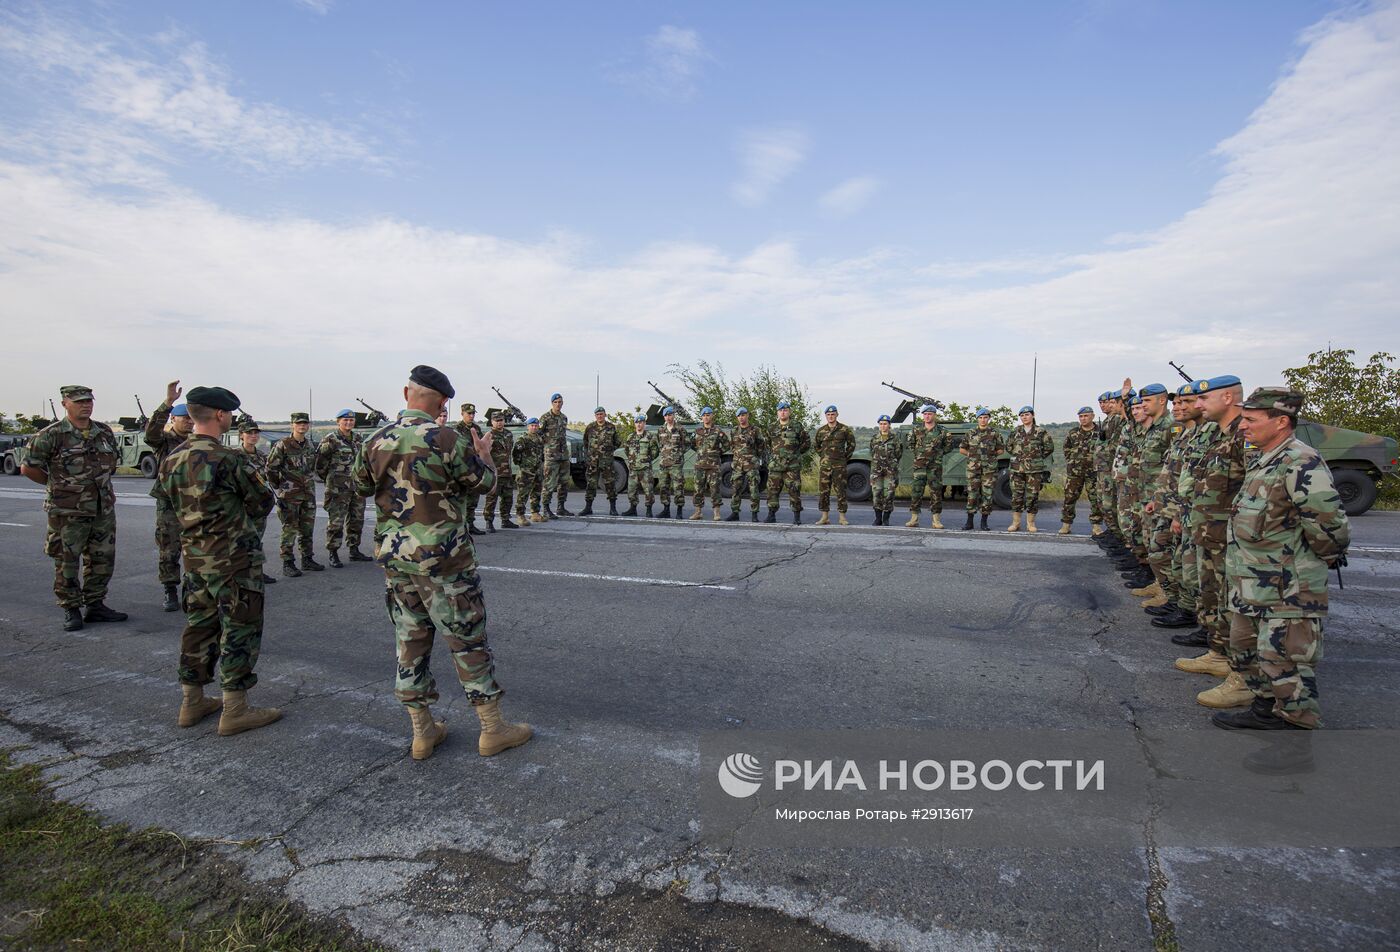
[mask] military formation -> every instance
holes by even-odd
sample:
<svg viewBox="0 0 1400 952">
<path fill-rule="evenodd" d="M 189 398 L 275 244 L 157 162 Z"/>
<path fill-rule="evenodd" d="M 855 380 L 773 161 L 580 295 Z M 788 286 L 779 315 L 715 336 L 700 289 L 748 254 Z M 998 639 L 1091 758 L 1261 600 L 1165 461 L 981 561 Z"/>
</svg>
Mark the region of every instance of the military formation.
<svg viewBox="0 0 1400 952">
<path fill-rule="evenodd" d="M 527 742 L 532 729 L 503 719 L 473 537 L 574 515 L 565 507 L 571 477 L 563 396 L 552 393 L 549 410 L 515 435 L 497 410 L 483 431 L 472 403 L 461 404 L 461 422 L 446 425 L 454 388 L 439 370 L 420 364 L 404 388 L 405 408 L 395 421 L 362 440 L 349 409 L 337 414 L 335 431 L 313 444 L 307 413 L 291 414 L 291 432 L 266 454 L 258 447 L 259 427 L 225 388 L 194 387 L 182 404 L 179 380 L 171 382 L 144 435 L 160 461 L 155 482 L 157 571 L 166 610 L 185 612 L 178 671 L 181 727 L 220 712 L 219 733 L 226 736 L 273 723 L 281 713 L 247 705 L 261 642 L 265 586 L 263 539 L 269 512 L 278 510 L 283 576 L 323 571 L 314 558 L 315 481 L 324 483 L 327 562 L 377 561 L 385 572 L 388 613 L 396 638 L 396 696 L 410 716 L 414 759 L 428 758 L 446 736 L 446 724 L 430 715 L 439 694 L 428 662 L 437 635 L 447 643 L 458 680 L 480 719 L 479 752 L 488 756 Z M 1321 723 L 1315 667 L 1321 656 L 1329 570 L 1345 563 L 1349 526 L 1326 463 L 1293 433 L 1303 399 L 1290 391 L 1262 387 L 1245 399 L 1239 378 L 1220 375 L 1170 390 L 1160 383 L 1105 391 L 1063 439 L 1066 479 L 1059 534 L 1071 534 L 1080 495 L 1089 503 L 1090 531 L 1158 628 L 1180 630 L 1171 641 L 1201 652 L 1176 661 L 1176 668 L 1221 679 L 1196 698 L 1228 729 L 1311 729 Z M 800 524 L 802 458 L 816 453 L 820 525 L 828 525 L 833 496 L 839 525 L 847 525 L 846 473 L 858 440 L 834 404 L 825 408 L 825 423 L 810 435 L 783 400 L 772 428 L 761 429 L 740 406 L 732 430 L 717 426 L 710 406 L 692 428 L 679 424 L 675 406 L 663 409 L 664 425 L 653 432 L 639 413 L 625 437 L 600 406 L 583 432 L 586 468 L 584 516 L 592 515 L 600 486 L 613 515 L 653 517 L 684 517 L 686 453 L 695 453 L 692 519 L 722 520 L 721 465 L 728 458 L 735 486 L 728 521 L 739 521 L 745 497 L 758 523 L 762 469 L 768 470 L 766 523 L 774 523 L 786 489 L 794 523 Z M 29 441 L 23 473 L 48 488 L 46 553 L 55 561 L 54 591 L 68 631 L 128 617 L 104 604 L 117 550 L 112 482 L 118 457 L 113 431 L 93 418 L 94 394 L 84 386 L 62 387 L 65 416 Z M 1000 456 L 1009 453 L 1013 531 L 1035 533 L 1040 495 L 1049 477 L 1055 442 L 1026 405 L 1009 435 L 993 428 L 986 407 L 957 450 L 967 458 L 966 531 L 987 530 Z M 890 526 L 902 458 L 911 453 L 913 472 L 907 527 L 917 527 L 927 498 L 932 528 L 942 529 L 944 457 L 956 443 L 928 403 L 906 439 L 882 416 L 869 443 L 875 526 Z M 618 513 L 613 457 L 620 449 L 628 466 L 628 510 Z M 366 498 L 375 505 L 374 556 L 361 552 Z M 203 696 L 218 673 L 222 699 Z M 236 424 L 240 443 L 227 447 L 222 438 Z"/>
</svg>

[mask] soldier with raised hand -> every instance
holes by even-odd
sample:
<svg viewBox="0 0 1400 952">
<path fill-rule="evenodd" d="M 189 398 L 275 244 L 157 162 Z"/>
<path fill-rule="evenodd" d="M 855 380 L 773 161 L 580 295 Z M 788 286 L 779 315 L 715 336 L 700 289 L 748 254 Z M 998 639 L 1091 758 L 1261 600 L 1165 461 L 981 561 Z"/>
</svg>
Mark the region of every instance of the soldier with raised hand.
<svg viewBox="0 0 1400 952">
<path fill-rule="evenodd" d="M 573 516 L 565 505 L 571 478 L 567 439 L 568 417 L 562 412 L 563 400 L 562 395 L 556 392 L 551 395 L 551 408 L 539 418 L 540 428 L 539 432 L 544 448 L 544 479 L 543 496 L 545 517 L 554 518 L 555 514 L 549 504 L 557 493 L 558 516 Z"/>
<path fill-rule="evenodd" d="M 252 469 L 263 482 L 267 484 L 267 455 L 261 451 L 258 444 L 261 431 L 257 421 L 245 412 L 237 424 L 241 450 L 243 454 L 242 461 Z M 262 549 L 270 509 L 258 516 L 252 517 L 260 552 Z M 263 567 L 260 571 L 261 579 L 264 585 L 275 584 L 277 580 L 265 571 L 266 557 L 260 563 Z"/>
<path fill-rule="evenodd" d="M 514 439 L 510 431 L 505 428 L 505 414 L 498 410 L 491 414 L 490 420 L 492 443 L 491 456 L 496 475 L 496 481 L 485 497 L 484 518 L 486 529 L 489 533 L 495 533 L 494 518 L 499 501 L 502 529 L 510 529 L 519 527 L 510 518 L 515 480 L 511 466 Z"/>
<path fill-rule="evenodd" d="M 168 383 L 164 400 L 156 407 L 147 423 L 143 436 L 144 442 L 153 449 L 157 469 L 177 446 L 187 439 L 192 430 L 186 404 L 175 402 L 183 392 L 179 380 Z M 173 514 L 157 501 L 155 525 L 155 539 L 158 556 L 158 578 L 163 590 L 163 611 L 176 612 L 180 607 L 178 588 L 181 578 L 179 525 Z M 154 486 L 150 495 L 155 497 Z"/>
<path fill-rule="evenodd" d="M 1113 550 L 1118 540 L 1118 528 L 1116 511 L 1114 503 L 1114 486 L 1112 474 L 1112 459 L 1123 421 L 1123 410 L 1121 400 L 1114 391 L 1106 391 L 1099 395 L 1098 402 L 1102 419 L 1098 428 L 1098 438 L 1094 445 L 1093 458 L 1099 508 L 1103 517 L 1101 531 L 1095 534 L 1099 545 L 1107 551 Z"/>
<path fill-rule="evenodd" d="M 913 455 L 913 470 L 910 501 L 910 516 L 905 527 L 917 527 L 926 485 L 930 494 L 931 528 L 942 529 L 941 514 L 943 503 L 943 476 L 944 458 L 951 442 L 948 432 L 937 422 L 937 407 L 927 403 L 921 409 L 922 425 L 913 427 L 909 437 L 909 446 Z"/>
<path fill-rule="evenodd" d="M 544 446 L 539 434 L 539 419 L 531 416 L 527 421 L 527 432 L 515 440 L 511 458 L 520 471 L 516 509 L 522 527 L 531 522 L 538 524 L 548 520 L 541 513 L 542 475 L 544 455 Z M 527 521 L 526 514 L 527 502 L 530 510 Z"/>
<path fill-rule="evenodd" d="M 709 495 L 714 522 L 722 520 L 720 497 L 720 471 L 724 455 L 730 450 L 728 434 L 714 423 L 715 411 L 706 405 L 701 412 L 702 424 L 694 430 L 691 438 L 696 454 L 696 461 L 694 469 L 696 486 L 694 500 L 695 512 L 691 515 L 690 520 L 702 519 L 704 498 Z"/>
<path fill-rule="evenodd" d="M 54 591 L 59 607 L 64 610 L 64 631 L 78 631 L 87 623 L 126 621 L 127 615 L 104 605 L 115 564 L 116 544 L 115 496 L 110 479 L 117 468 L 118 446 L 111 427 L 91 419 L 95 400 L 90 387 L 74 385 L 59 388 L 66 417 L 40 430 L 26 445 L 22 475 L 46 487 L 47 532 L 44 552 L 55 561 Z"/>
<path fill-rule="evenodd" d="M 343 540 L 348 542 L 351 561 L 372 561 L 359 550 L 364 521 L 364 500 L 354 493 L 351 475 L 351 467 L 363 440 L 353 432 L 354 412 L 343 408 L 336 416 L 336 429 L 323 439 L 317 448 L 315 466 L 316 474 L 325 484 L 323 506 L 328 518 L 326 537 L 329 564 L 336 568 L 344 567 L 338 553 Z"/>
<path fill-rule="evenodd" d="M 731 475 L 733 491 L 730 514 L 726 521 L 739 521 L 744 496 L 749 496 L 751 504 L 751 518 L 754 523 L 759 521 L 758 513 L 761 493 L 761 465 L 766 446 L 766 440 L 761 429 L 751 424 L 749 410 L 741 405 L 736 410 L 736 426 L 729 437 L 731 450 Z"/>
<path fill-rule="evenodd" d="M 822 512 L 815 525 L 826 525 L 829 521 L 830 498 L 834 493 L 837 503 L 839 523 L 843 526 L 849 525 L 846 517 L 847 507 L 847 466 L 856 446 L 855 432 L 847 425 L 839 422 L 837 406 L 833 404 L 828 406 L 825 411 L 826 423 L 817 429 L 814 439 L 814 445 L 819 461 L 818 483 L 819 495 L 818 507 Z"/>
<path fill-rule="evenodd" d="M 461 420 L 455 425 L 456 429 L 470 440 L 481 437 L 483 433 L 481 426 L 475 422 L 476 409 L 474 403 L 464 401 L 460 408 Z M 466 523 L 469 533 L 473 535 L 481 535 L 485 534 L 475 523 L 476 508 L 479 501 L 479 495 L 472 493 L 467 496 L 465 505 L 466 517 Z"/>
<path fill-rule="evenodd" d="M 644 492 L 646 505 L 645 514 L 649 518 L 653 516 L 654 495 L 652 473 L 652 464 L 659 454 L 659 447 L 655 436 L 646 429 L 646 414 L 637 413 L 634 418 L 632 431 L 622 445 L 629 473 L 628 491 L 629 509 L 624 512 L 623 516 L 637 516 L 639 496 Z"/>
<path fill-rule="evenodd" d="M 1129 420 L 1123 429 L 1115 456 L 1116 503 L 1124 547 L 1123 557 L 1119 563 L 1126 586 L 1132 588 L 1135 595 L 1155 584 L 1155 580 L 1145 560 L 1146 548 L 1141 536 L 1142 530 L 1136 498 L 1141 488 L 1139 451 L 1141 439 L 1146 427 L 1142 396 L 1130 390 L 1123 396 Z"/>
<path fill-rule="evenodd" d="M 1101 430 L 1095 419 L 1093 408 L 1085 405 L 1077 413 L 1079 425 L 1066 434 L 1063 444 L 1063 451 L 1066 467 L 1066 482 L 1061 510 L 1061 525 L 1058 534 L 1070 534 L 1076 513 L 1076 505 L 1081 493 L 1086 496 L 1090 506 L 1091 535 L 1097 536 L 1102 533 L 1103 514 L 1100 506 L 1094 459 L 1095 450 L 1101 442 Z"/>
<path fill-rule="evenodd" d="M 976 428 L 966 436 L 964 443 L 958 451 L 967 458 L 967 495 L 965 531 L 974 530 L 974 515 L 980 511 L 980 530 L 985 531 L 989 530 L 988 520 L 993 507 L 993 494 L 998 472 L 998 461 L 1005 449 L 1002 435 L 990 425 L 991 411 L 983 406 L 976 409 Z"/>
<path fill-rule="evenodd" d="M 874 516 L 874 526 L 888 526 L 898 484 L 899 465 L 904 452 L 904 443 L 897 433 L 892 432 L 890 416 L 886 414 L 877 419 L 878 432 L 872 436 L 869 444 Z"/>
<path fill-rule="evenodd" d="M 588 516 L 593 514 L 593 501 L 596 496 L 600 479 L 608 499 L 611 515 L 618 515 L 616 505 L 617 493 L 613 463 L 613 454 L 620 445 L 616 425 L 608 420 L 605 408 L 600 406 L 594 410 L 594 420 L 585 427 L 583 438 L 586 463 L 586 483 L 585 506 L 580 515 Z"/>
<path fill-rule="evenodd" d="M 1229 650 L 1232 669 L 1242 672 L 1252 695 L 1250 708 L 1243 712 L 1213 714 L 1212 722 L 1225 729 L 1268 730 L 1318 728 L 1321 716 L 1315 666 L 1322 657 L 1323 622 L 1328 610 L 1329 570 L 1344 564 L 1350 540 L 1349 522 L 1329 469 L 1316 450 L 1296 437 L 1296 424 L 1303 402 L 1303 394 L 1281 388 L 1258 388 L 1242 404 L 1241 432 L 1257 453 L 1250 460 L 1228 524 L 1227 570 L 1230 614 Z"/>
<path fill-rule="evenodd" d="M 659 482 L 659 497 L 662 508 L 658 518 L 670 518 L 672 493 L 674 493 L 676 504 L 675 518 L 682 518 L 685 495 L 684 462 L 686 451 L 692 446 L 689 432 L 677 422 L 675 407 L 668 406 L 663 411 L 664 425 L 656 434 L 659 450 L 660 477 Z"/>
<path fill-rule="evenodd" d="M 262 641 L 264 604 L 262 539 L 257 531 L 258 519 L 265 519 L 273 504 L 273 493 L 240 451 L 222 443 L 240 403 L 236 395 L 221 387 L 191 389 L 187 406 L 193 422 L 193 435 L 172 452 L 160 467 L 153 493 L 179 520 L 184 572 L 186 622 L 181 638 L 178 678 L 183 692 L 177 723 L 188 728 L 223 707 L 217 732 L 224 737 L 269 725 L 281 717 L 280 709 L 248 707 L 246 694 L 257 683 L 256 666 Z M 223 700 L 204 698 L 204 686 L 212 682 L 217 664 Z"/>
<path fill-rule="evenodd" d="M 783 489 L 787 487 L 794 524 L 801 524 L 801 479 L 802 457 L 811 447 L 810 436 L 804 426 L 791 419 L 791 403 L 782 399 L 777 406 L 778 421 L 769 435 L 771 449 L 769 463 L 767 523 L 774 523 Z"/>
<path fill-rule="evenodd" d="M 1224 678 L 1229 672 L 1227 657 L 1210 651 L 1203 609 L 1199 551 L 1190 530 L 1190 517 L 1205 455 L 1218 434 L 1218 426 L 1205 418 L 1198 388 L 1201 381 L 1195 381 L 1180 388 L 1190 399 L 1178 395 L 1178 419 L 1194 424 L 1184 431 L 1181 440 L 1181 464 L 1176 476 L 1176 496 L 1178 503 L 1172 528 L 1178 537 L 1180 572 L 1180 596 L 1177 605 L 1183 615 L 1188 615 L 1195 626 L 1192 631 L 1175 634 L 1171 639 L 1176 645 L 1207 650 L 1198 656 L 1178 658 L 1174 663 L 1175 668 L 1192 673 L 1205 673 Z M 1155 618 L 1152 625 L 1160 627 L 1176 627 Z"/>
<path fill-rule="evenodd" d="M 533 734 L 529 725 L 503 721 L 499 707 L 502 690 L 496 681 L 476 556 L 470 534 L 462 531 L 466 495 L 488 491 L 495 485 L 491 435 L 469 438 L 457 430 L 438 426 L 434 420 L 437 409 L 456 394 L 446 376 L 431 366 L 415 366 L 404 389 L 405 407 L 394 424 L 384 427 L 368 439 L 353 468 L 357 492 L 375 498 L 378 533 L 377 559 L 385 570 L 389 613 L 395 629 L 398 673 L 394 695 L 406 707 L 413 727 L 411 755 L 416 761 L 430 757 L 446 735 L 446 722 L 432 718 L 431 707 L 440 697 L 429 665 L 436 634 L 441 634 L 451 654 L 456 674 L 480 721 L 479 754 L 489 756 L 527 742 Z"/>
<path fill-rule="evenodd" d="M 1018 412 L 1020 423 L 1006 440 L 1006 451 L 1011 455 L 1010 468 L 1010 479 L 1012 502 L 1012 522 L 1007 532 L 1015 532 L 1020 529 L 1023 512 L 1025 515 L 1027 532 L 1037 532 L 1036 521 L 1039 495 L 1045 481 L 1048 477 L 1054 450 L 1053 441 L 1049 433 L 1037 425 L 1033 406 L 1025 405 Z"/>
</svg>

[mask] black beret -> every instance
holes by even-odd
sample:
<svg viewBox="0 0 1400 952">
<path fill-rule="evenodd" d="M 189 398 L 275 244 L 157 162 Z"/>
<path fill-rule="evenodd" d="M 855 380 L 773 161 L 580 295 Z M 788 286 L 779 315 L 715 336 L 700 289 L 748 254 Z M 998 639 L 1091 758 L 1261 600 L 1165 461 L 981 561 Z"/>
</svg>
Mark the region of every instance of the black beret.
<svg viewBox="0 0 1400 952">
<path fill-rule="evenodd" d="M 233 411 L 240 407 L 240 402 L 238 397 L 230 391 L 221 387 L 196 387 L 188 391 L 185 402 L 220 410 Z"/>
<path fill-rule="evenodd" d="M 418 365 L 410 372 L 410 381 L 421 386 L 431 389 L 450 399 L 455 398 L 455 390 L 446 376 L 437 369 L 427 365 Z"/>
</svg>

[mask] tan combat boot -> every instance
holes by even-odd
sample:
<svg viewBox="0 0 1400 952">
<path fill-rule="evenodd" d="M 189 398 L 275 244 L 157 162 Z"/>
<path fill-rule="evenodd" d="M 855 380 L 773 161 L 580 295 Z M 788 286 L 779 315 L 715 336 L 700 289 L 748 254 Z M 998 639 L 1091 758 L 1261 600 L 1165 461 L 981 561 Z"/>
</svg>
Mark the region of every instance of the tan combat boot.
<svg viewBox="0 0 1400 952">
<path fill-rule="evenodd" d="M 1091 535 L 1096 537 L 1103 535 L 1105 530 L 1102 524 L 1094 523 L 1091 530 Z"/>
<path fill-rule="evenodd" d="M 1036 513 L 1026 513 L 1027 532 L 1032 533 L 1038 532 L 1036 524 Z"/>
<path fill-rule="evenodd" d="M 820 526 L 829 524 L 829 515 L 827 512 L 823 511 L 821 515 L 814 524 Z"/>
<path fill-rule="evenodd" d="M 222 699 L 204 697 L 202 685 L 181 683 L 183 698 L 178 715 L 178 727 L 193 727 L 207 716 L 219 710 L 222 705 Z"/>
<path fill-rule="evenodd" d="M 713 513 L 713 517 L 712 521 L 724 521 L 720 511 L 717 508 Z"/>
<path fill-rule="evenodd" d="M 1220 678 L 1226 678 L 1230 672 L 1228 661 L 1224 654 L 1214 651 L 1209 651 L 1195 658 L 1179 658 L 1174 663 L 1174 667 L 1184 672 L 1208 674 Z"/>
<path fill-rule="evenodd" d="M 266 726 L 280 719 L 282 714 L 278 708 L 256 708 L 247 706 L 246 691 L 224 690 L 223 695 L 223 708 L 217 732 L 222 736 L 229 736 Z"/>
<path fill-rule="evenodd" d="M 428 707 L 406 708 L 412 722 L 413 732 L 411 755 L 413 760 L 423 760 L 432 756 L 436 747 L 441 744 L 447 735 L 447 728 L 445 720 L 434 720 Z"/>
<path fill-rule="evenodd" d="M 531 725 L 511 723 L 502 719 L 499 709 L 499 696 L 483 704 L 473 706 L 482 725 L 479 741 L 479 755 L 490 756 L 525 743 L 533 736 Z"/>
<path fill-rule="evenodd" d="M 1067 535 L 1071 534 L 1071 523 L 1063 522 L 1057 534 L 1062 535 Z"/>
<path fill-rule="evenodd" d="M 917 511 L 911 511 L 908 521 L 905 523 L 905 527 L 917 527 L 919 522 L 919 515 Z"/>
<path fill-rule="evenodd" d="M 843 512 L 838 512 L 838 521 L 841 526 L 848 526 L 849 524 L 846 514 Z"/>
<path fill-rule="evenodd" d="M 1130 590 L 1132 595 L 1140 597 L 1145 597 L 1152 598 L 1163 594 L 1162 590 L 1156 580 L 1145 586 Z"/>
<path fill-rule="evenodd" d="M 697 506 L 696 511 L 688 518 L 692 521 L 699 520 L 702 518 L 702 511 L 701 507 Z"/>
<path fill-rule="evenodd" d="M 1203 706 L 1215 709 L 1224 709 L 1245 706 L 1252 702 L 1254 695 L 1240 674 L 1232 670 L 1220 684 L 1197 695 L 1197 702 Z"/>
<path fill-rule="evenodd" d="M 1168 601 L 1165 593 L 1146 599 L 1141 604 L 1142 608 L 1155 607 L 1160 607 L 1166 605 Z"/>
<path fill-rule="evenodd" d="M 1006 531 L 1009 532 L 1016 532 L 1020 530 L 1022 518 L 1022 514 L 1019 512 L 1013 512 L 1011 524 Z"/>
<path fill-rule="evenodd" d="M 931 527 L 937 529 L 943 529 L 945 528 L 941 520 L 939 513 L 936 512 L 931 515 Z"/>
<path fill-rule="evenodd" d="M 539 524 L 546 521 L 539 511 L 535 511 L 530 514 L 529 519 L 530 522 Z"/>
</svg>

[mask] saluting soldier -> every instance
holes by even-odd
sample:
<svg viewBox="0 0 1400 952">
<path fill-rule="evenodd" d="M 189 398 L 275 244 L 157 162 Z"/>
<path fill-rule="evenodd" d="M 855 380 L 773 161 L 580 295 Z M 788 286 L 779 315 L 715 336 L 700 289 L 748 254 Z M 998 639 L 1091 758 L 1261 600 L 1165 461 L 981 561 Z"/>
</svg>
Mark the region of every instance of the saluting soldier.
<svg viewBox="0 0 1400 952">
<path fill-rule="evenodd" d="M 595 419 L 585 427 L 583 436 L 586 464 L 586 483 L 585 506 L 581 514 L 585 516 L 592 515 L 592 507 L 600 479 L 609 501 L 610 515 L 618 515 L 616 504 L 617 492 L 615 484 L 615 471 L 613 465 L 613 455 L 619 444 L 616 425 L 608 420 L 605 408 L 600 406 L 594 412 Z"/>
<path fill-rule="evenodd" d="M 364 500 L 355 494 L 351 474 L 353 462 L 363 442 L 354 432 L 354 412 L 343 408 L 336 416 L 336 429 L 323 439 L 316 450 L 316 473 L 325 485 L 323 505 L 328 518 L 326 541 L 330 565 L 337 568 L 344 567 L 338 552 L 343 540 L 348 543 L 351 561 L 373 561 L 359 550 L 364 521 Z"/>
<path fill-rule="evenodd" d="M 766 447 L 766 440 L 761 429 L 751 424 L 749 410 L 741 405 L 736 410 L 736 426 L 730 435 L 732 495 L 730 514 L 726 521 L 739 521 L 744 495 L 749 496 L 751 504 L 751 520 L 757 523 L 761 491 L 761 472 L 762 460 Z"/>
<path fill-rule="evenodd" d="M 893 508 L 898 482 L 899 465 L 904 451 L 904 444 L 897 433 L 892 432 L 890 415 L 881 415 L 877 420 L 878 432 L 872 436 L 869 444 L 874 516 L 874 526 L 889 526 L 889 515 Z"/>
<path fill-rule="evenodd" d="M 238 424 L 240 446 L 244 455 L 242 460 L 267 484 L 267 455 L 259 448 L 260 428 L 256 420 L 245 412 Z M 260 550 L 262 549 L 268 517 L 270 510 L 252 518 Z M 260 563 L 263 567 L 260 571 L 263 584 L 276 584 L 276 579 L 265 571 L 266 558 Z"/>
<path fill-rule="evenodd" d="M 905 527 L 917 527 L 926 485 L 930 496 L 931 528 L 942 529 L 941 515 L 943 504 L 943 477 L 944 459 L 951 441 L 948 433 L 937 421 L 937 406 L 926 404 L 921 409 L 922 425 L 913 427 L 909 437 L 909 445 L 913 455 L 913 470 L 910 501 L 910 516 Z"/>
<path fill-rule="evenodd" d="M 314 561 L 315 475 L 316 450 L 308 438 L 310 426 L 309 414 L 294 411 L 291 415 L 291 434 L 275 443 L 268 459 L 268 476 L 277 496 L 277 511 L 281 522 L 280 547 L 284 577 L 299 577 L 303 574 L 293 559 L 299 541 L 302 568 L 309 571 L 322 571 L 325 567 Z"/>
<path fill-rule="evenodd" d="M 675 518 L 682 518 L 685 497 L 684 460 L 686 452 L 691 446 L 691 438 L 689 432 L 677 422 L 675 408 L 668 406 L 663 410 L 664 426 L 657 432 L 660 471 L 659 486 L 659 499 L 662 506 L 659 518 L 670 518 L 672 493 L 674 493 L 676 504 Z"/>
<path fill-rule="evenodd" d="M 485 497 L 484 518 L 487 532 L 495 533 L 494 519 L 499 500 L 502 529 L 518 528 L 510 518 L 510 514 L 516 481 L 511 468 L 514 439 L 510 431 L 505 428 L 505 413 L 497 409 L 490 417 L 492 442 L 491 455 L 496 474 L 496 481 Z"/>
<path fill-rule="evenodd" d="M 192 428 L 186 404 L 175 402 L 183 392 L 177 379 L 168 384 L 165 399 L 156 407 L 148 421 L 143 436 L 144 442 L 153 449 L 157 469 L 171 452 L 188 438 Z M 180 555 L 181 549 L 179 524 L 173 513 L 156 500 L 155 539 L 158 556 L 158 578 L 163 590 L 163 611 L 174 612 L 180 608 L 178 589 L 181 577 Z M 155 496 L 154 485 L 149 495 Z"/>
<path fill-rule="evenodd" d="M 1070 430 L 1064 438 L 1063 451 L 1066 467 L 1066 481 L 1059 534 L 1069 534 L 1076 515 L 1076 504 L 1082 492 L 1086 496 L 1090 506 L 1091 535 L 1097 536 L 1102 533 L 1103 514 L 1100 506 L 1095 467 L 1095 451 L 1101 443 L 1101 429 L 1095 420 L 1093 408 L 1085 405 L 1078 410 L 1078 427 Z"/>
<path fill-rule="evenodd" d="M 993 506 L 993 494 L 998 472 L 998 460 L 1005 450 L 1002 435 L 991 426 L 991 411 L 984 407 L 976 409 L 976 428 L 967 435 L 963 444 L 958 451 L 967 458 L 967 489 L 966 520 L 963 530 L 968 531 L 974 529 L 974 515 L 980 511 L 980 531 L 989 530 L 988 520 Z"/>
<path fill-rule="evenodd" d="M 540 523 L 547 521 L 541 510 L 544 446 L 539 434 L 539 419 L 531 416 L 527 421 L 527 432 L 516 439 L 512 453 L 513 462 L 520 469 L 516 511 L 523 527 L 527 522 Z M 528 502 L 530 512 L 526 520 L 526 506 Z"/>
<path fill-rule="evenodd" d="M 834 493 L 837 503 L 839 523 L 844 526 L 849 524 L 846 517 L 847 507 L 847 466 L 854 451 L 856 443 L 854 431 L 847 425 L 839 422 L 837 406 L 833 404 L 825 409 L 826 424 L 817 429 L 813 444 L 819 459 L 818 489 L 821 514 L 815 525 L 826 525 L 829 521 L 830 498 Z"/>
<path fill-rule="evenodd" d="M 540 427 L 539 433 L 544 449 L 544 485 L 542 493 L 546 518 L 554 518 L 555 514 L 549 504 L 557 493 L 558 516 L 573 516 L 572 512 L 565 507 L 571 477 L 567 440 L 568 418 L 562 411 L 563 401 L 562 395 L 556 392 L 551 395 L 551 408 L 539 419 Z"/>
<path fill-rule="evenodd" d="M 457 430 L 467 436 L 469 441 L 474 438 L 478 438 L 483 435 L 481 426 L 475 422 L 476 409 L 474 403 L 465 402 L 460 406 L 461 420 L 454 426 Z M 482 535 L 485 533 L 475 525 L 475 513 L 479 498 L 477 494 L 471 492 L 466 499 L 466 523 L 469 533 L 473 535 Z"/>
<path fill-rule="evenodd" d="M 695 511 L 689 519 L 698 520 L 702 518 L 704 497 L 710 496 L 713 521 L 722 521 L 720 498 L 720 470 L 724 455 L 729 449 L 728 434 L 714 423 L 714 410 L 706 405 L 701 412 L 702 424 L 693 431 L 691 438 L 696 454 L 696 461 L 694 469 L 696 486 L 694 499 Z"/>
<path fill-rule="evenodd" d="M 791 419 L 791 403 L 782 399 L 777 406 L 778 421 L 770 433 L 770 445 L 767 523 L 774 523 L 782 492 L 786 484 L 794 524 L 800 524 L 802 507 L 801 496 L 801 479 L 802 457 L 811 448 L 811 439 L 805 427 Z"/>
<path fill-rule="evenodd" d="M 646 414 L 637 413 L 634 418 L 632 431 L 622 445 L 629 472 L 628 491 L 629 509 L 624 512 L 623 516 L 636 516 L 640 493 L 644 492 L 646 505 L 645 515 L 650 518 L 653 514 L 654 496 L 652 466 L 659 454 L 659 447 L 655 436 L 646 429 Z"/>
<path fill-rule="evenodd" d="M 1015 532 L 1020 529 L 1023 511 L 1025 515 L 1027 532 L 1037 532 L 1036 521 L 1039 495 L 1045 481 L 1048 477 L 1054 450 L 1053 440 L 1048 432 L 1038 426 L 1032 405 L 1025 405 L 1018 412 L 1020 425 L 1013 429 L 1006 441 L 1006 451 L 1011 456 L 1009 473 L 1012 502 L 1012 522 L 1007 532 Z"/>
</svg>

